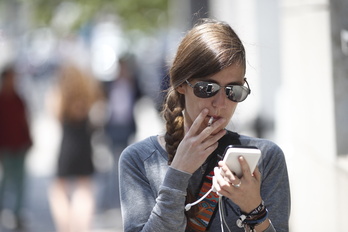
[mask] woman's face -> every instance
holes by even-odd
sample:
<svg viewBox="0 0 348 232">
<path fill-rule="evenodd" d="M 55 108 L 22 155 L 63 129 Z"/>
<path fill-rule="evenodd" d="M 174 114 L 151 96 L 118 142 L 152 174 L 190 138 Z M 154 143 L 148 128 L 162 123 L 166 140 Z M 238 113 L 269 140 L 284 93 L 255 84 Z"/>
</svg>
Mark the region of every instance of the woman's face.
<svg viewBox="0 0 348 232">
<path fill-rule="evenodd" d="M 209 98 L 200 98 L 195 95 L 192 87 L 185 83 L 178 87 L 178 92 L 185 95 L 185 109 L 184 113 L 185 121 L 185 125 L 191 126 L 196 117 L 201 113 L 203 109 L 207 108 L 209 112 L 203 123 L 202 123 L 200 131 L 207 127 L 209 119 L 214 116 L 213 124 L 217 120 L 221 118 L 225 118 L 226 120 L 225 124 L 215 131 L 218 131 L 226 127 L 230 120 L 236 108 L 238 103 L 232 101 L 227 98 L 224 88 L 221 88 L 217 94 Z M 196 79 L 189 81 L 193 85 L 200 81 L 205 81 L 214 82 L 222 86 L 233 84 L 244 85 L 244 76 L 245 72 L 243 67 L 239 65 L 231 65 L 223 70 L 208 78 Z"/>
</svg>

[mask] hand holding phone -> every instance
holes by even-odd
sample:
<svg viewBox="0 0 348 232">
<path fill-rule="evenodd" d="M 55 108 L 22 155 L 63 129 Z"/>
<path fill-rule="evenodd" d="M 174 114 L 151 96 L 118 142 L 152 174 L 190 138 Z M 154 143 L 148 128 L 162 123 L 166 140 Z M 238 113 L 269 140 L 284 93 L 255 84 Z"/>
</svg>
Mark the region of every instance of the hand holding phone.
<svg viewBox="0 0 348 232">
<path fill-rule="evenodd" d="M 225 150 L 224 158 L 223 160 L 229 168 L 238 178 L 242 178 L 242 171 L 241 166 L 238 159 L 241 156 L 245 157 L 244 158 L 247 162 L 249 166 L 251 173 L 251 175 L 254 171 L 259 160 L 261 156 L 261 152 L 258 148 L 254 147 L 246 146 L 241 146 L 229 145 Z"/>
</svg>

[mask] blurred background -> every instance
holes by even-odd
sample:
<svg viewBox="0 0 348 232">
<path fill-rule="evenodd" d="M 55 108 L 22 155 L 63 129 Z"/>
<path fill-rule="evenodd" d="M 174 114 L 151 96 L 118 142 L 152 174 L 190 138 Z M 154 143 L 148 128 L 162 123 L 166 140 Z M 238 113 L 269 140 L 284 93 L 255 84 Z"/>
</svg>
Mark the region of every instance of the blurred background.
<svg viewBox="0 0 348 232">
<path fill-rule="evenodd" d="M 25 159 L 25 184 L 20 224 L 9 208 L 14 190 L 6 190 L 0 220 L 0 231 L 56 232 L 49 199 L 49 189 L 56 175 L 56 168 L 62 132 L 62 128 L 54 113 L 55 100 L 53 92 L 58 81 L 59 68 L 66 63 L 73 64 L 95 79 L 102 91 L 102 96 L 90 111 L 90 118 L 94 125 L 92 136 L 93 160 L 95 171 L 93 175 L 95 208 L 92 220 L 92 231 L 122 231 L 122 226 L 117 184 L 117 163 L 119 154 L 125 146 L 148 136 L 163 133 L 162 120 L 159 114 L 163 97 L 162 91 L 167 87 L 167 69 L 181 37 L 201 17 L 211 17 L 228 22 L 238 33 L 247 50 L 247 77 L 252 89 L 252 95 L 239 106 L 229 127 L 239 133 L 271 139 L 281 146 L 286 156 L 291 185 L 292 205 L 290 228 L 291 232 L 312 231 L 345 231 L 348 205 L 348 49 L 348 2 L 344 0 L 181 0 L 76 0 L 66 1 L 44 0 L 0 0 L 0 67 L 2 71 L 8 64 L 14 64 L 16 72 L 16 89 L 25 103 L 32 142 Z M 1 167 L 1 179 L 4 172 Z"/>
</svg>

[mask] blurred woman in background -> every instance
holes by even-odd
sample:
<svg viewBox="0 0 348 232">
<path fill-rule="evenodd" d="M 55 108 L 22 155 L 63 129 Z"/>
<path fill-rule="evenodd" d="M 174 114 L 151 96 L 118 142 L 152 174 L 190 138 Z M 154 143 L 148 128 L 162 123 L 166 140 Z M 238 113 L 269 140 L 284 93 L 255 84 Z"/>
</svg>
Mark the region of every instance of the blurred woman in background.
<svg viewBox="0 0 348 232">
<path fill-rule="evenodd" d="M 57 175 L 50 189 L 50 201 L 52 213 L 58 232 L 89 231 L 90 225 L 95 206 L 92 176 L 94 172 L 94 167 L 92 157 L 92 150 L 91 139 L 93 128 L 90 118 L 91 109 L 101 98 L 102 94 L 101 89 L 96 81 L 85 72 L 72 64 L 68 64 L 62 66 L 59 72 L 58 83 L 54 91 L 55 107 L 55 113 L 62 127 L 62 139 L 59 151 L 57 170 Z"/>
</svg>

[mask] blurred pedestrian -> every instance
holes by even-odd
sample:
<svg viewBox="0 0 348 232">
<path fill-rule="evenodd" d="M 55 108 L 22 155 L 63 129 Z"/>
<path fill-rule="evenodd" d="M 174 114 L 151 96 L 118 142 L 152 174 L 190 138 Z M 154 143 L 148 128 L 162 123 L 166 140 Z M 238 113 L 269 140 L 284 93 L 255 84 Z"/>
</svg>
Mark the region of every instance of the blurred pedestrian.
<svg viewBox="0 0 348 232">
<path fill-rule="evenodd" d="M 83 70 L 71 64 L 65 64 L 60 68 L 58 78 L 58 84 L 54 92 L 55 100 L 55 111 L 62 128 L 62 139 L 58 156 L 57 175 L 50 189 L 50 203 L 52 212 L 58 232 L 84 232 L 89 231 L 95 206 L 93 183 L 94 166 L 92 158 L 92 150 L 91 139 L 93 128 L 90 118 L 91 109 L 101 98 L 101 90 L 98 83 Z"/>
<path fill-rule="evenodd" d="M 9 209 L 14 216 L 14 227 L 21 227 L 22 224 L 20 215 L 23 203 L 25 178 L 25 161 L 28 150 L 31 146 L 32 142 L 27 115 L 26 103 L 22 100 L 16 89 L 16 72 L 14 64 L 10 64 L 4 68 L 1 74 L 0 95 L 0 159 L 1 161 L 2 175 L 0 187 L 0 210 Z"/>
<path fill-rule="evenodd" d="M 106 125 L 106 130 L 107 134 L 111 140 L 113 153 L 118 153 L 124 149 L 129 143 L 129 141 L 136 132 L 136 127 L 134 109 L 136 101 L 139 97 L 140 93 L 137 82 L 135 69 L 130 57 L 126 56 L 120 59 L 118 73 L 115 80 L 110 85 L 108 92 L 108 104 L 107 111 L 108 113 Z"/>
<path fill-rule="evenodd" d="M 104 173 L 102 189 L 101 190 L 101 208 L 104 210 L 115 208 L 119 208 L 120 206 L 118 190 L 118 162 L 121 151 L 128 145 L 135 135 L 136 131 L 136 125 L 134 111 L 135 105 L 141 94 L 138 86 L 135 63 L 131 55 L 127 54 L 122 56 L 118 61 L 118 71 L 114 80 L 107 85 L 106 90 L 108 98 L 107 105 L 107 111 L 105 129 L 106 135 L 110 142 L 110 147 L 112 155 L 113 164 L 108 172 Z"/>
</svg>

